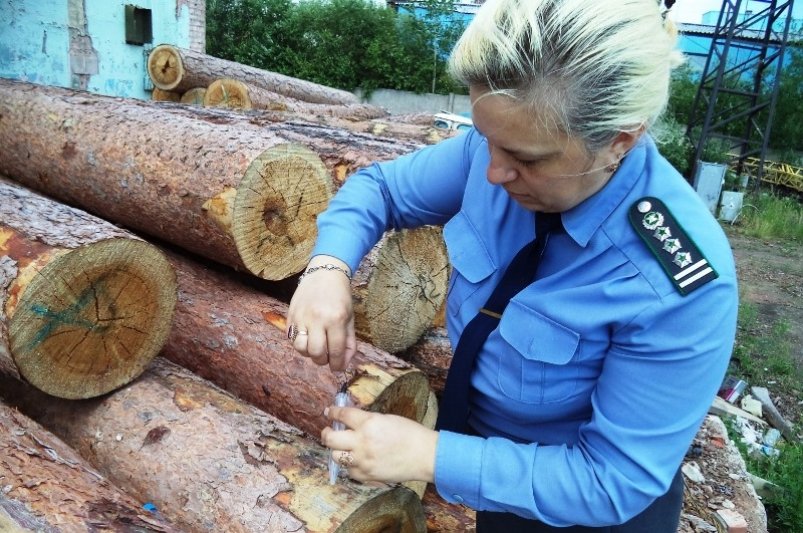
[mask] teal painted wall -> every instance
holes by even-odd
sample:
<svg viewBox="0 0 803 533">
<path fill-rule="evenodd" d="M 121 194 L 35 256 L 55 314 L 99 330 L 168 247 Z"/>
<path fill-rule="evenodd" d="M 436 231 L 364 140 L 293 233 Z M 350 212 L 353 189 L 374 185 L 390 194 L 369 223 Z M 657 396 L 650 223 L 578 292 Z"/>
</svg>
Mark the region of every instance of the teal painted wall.
<svg viewBox="0 0 803 533">
<path fill-rule="evenodd" d="M 68 17 L 66 5 L 66 0 L 50 0 L 30 1 L 0 0 L 0 77 L 19 79 L 41 84 L 69 86 L 70 76 Z"/>
<path fill-rule="evenodd" d="M 150 83 L 146 70 L 146 49 L 164 43 L 191 49 L 190 1 L 182 0 L 0 0 L 0 77 L 24 80 L 36 83 L 87 90 L 101 94 L 150 99 Z M 126 44 L 125 39 L 125 14 L 124 7 L 127 3 L 151 11 L 153 42 L 145 46 Z"/>
</svg>

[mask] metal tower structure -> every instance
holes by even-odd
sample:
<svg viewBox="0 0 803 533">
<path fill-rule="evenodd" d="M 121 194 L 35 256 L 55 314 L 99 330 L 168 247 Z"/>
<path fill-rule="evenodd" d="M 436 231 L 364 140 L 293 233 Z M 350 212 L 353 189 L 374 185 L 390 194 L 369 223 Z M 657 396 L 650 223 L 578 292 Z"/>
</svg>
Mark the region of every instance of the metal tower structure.
<svg viewBox="0 0 803 533">
<path fill-rule="evenodd" d="M 687 134 L 695 149 L 691 175 L 695 177 L 699 162 L 711 140 L 718 140 L 731 156 L 739 173 L 748 157 L 757 157 L 760 162 L 757 169 L 756 184 L 761 180 L 786 46 L 790 30 L 794 0 L 723 0 L 722 5 L 689 119 Z M 760 9 L 756 12 L 748 10 L 747 4 Z"/>
</svg>

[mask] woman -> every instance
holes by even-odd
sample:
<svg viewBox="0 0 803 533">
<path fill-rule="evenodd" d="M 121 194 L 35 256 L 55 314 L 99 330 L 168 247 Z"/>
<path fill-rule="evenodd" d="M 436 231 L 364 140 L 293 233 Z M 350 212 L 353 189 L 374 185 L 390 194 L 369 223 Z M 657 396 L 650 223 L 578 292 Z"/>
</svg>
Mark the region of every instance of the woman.
<svg viewBox="0 0 803 533">
<path fill-rule="evenodd" d="M 319 219 L 319 237 L 309 266 L 289 307 L 294 348 L 302 354 L 337 371 L 346 368 L 355 348 L 349 276 L 385 229 L 441 223 L 453 270 L 447 301 L 447 324 L 455 354 L 444 394 L 437 432 L 405 419 L 347 408 L 328 408 L 328 417 L 345 423 L 347 431 L 324 430 L 321 437 L 357 480 L 432 481 L 443 498 L 478 509 L 478 531 L 561 531 L 676 532 L 684 489 L 678 468 L 726 371 L 735 334 L 737 291 L 732 255 L 726 237 L 697 195 L 659 153 L 647 132 L 666 105 L 671 67 L 676 63 L 674 39 L 655 0 L 488 0 L 455 47 L 450 63 L 453 74 L 469 86 L 475 129 L 392 162 L 374 165 L 352 176 Z M 517 253 L 540 232 L 539 251 Z M 551 229 L 535 230 L 539 222 L 558 221 Z"/>
</svg>

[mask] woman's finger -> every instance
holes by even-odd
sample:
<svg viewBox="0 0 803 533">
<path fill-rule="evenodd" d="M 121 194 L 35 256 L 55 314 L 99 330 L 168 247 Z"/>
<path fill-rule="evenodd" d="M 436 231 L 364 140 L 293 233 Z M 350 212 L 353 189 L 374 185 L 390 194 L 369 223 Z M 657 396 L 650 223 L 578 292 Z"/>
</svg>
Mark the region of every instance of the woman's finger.
<svg viewBox="0 0 803 533">
<path fill-rule="evenodd" d="M 324 411 L 324 415 L 331 420 L 342 422 L 348 429 L 359 429 L 367 420 L 371 418 L 374 414 L 355 407 L 339 407 L 334 405 L 329 407 Z"/>
</svg>

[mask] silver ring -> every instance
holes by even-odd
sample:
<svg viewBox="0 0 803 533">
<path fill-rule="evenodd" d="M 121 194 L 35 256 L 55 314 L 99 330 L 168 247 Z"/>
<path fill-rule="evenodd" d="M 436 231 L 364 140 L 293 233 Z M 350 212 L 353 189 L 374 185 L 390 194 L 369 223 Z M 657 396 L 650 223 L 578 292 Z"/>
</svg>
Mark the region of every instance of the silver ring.
<svg viewBox="0 0 803 533">
<path fill-rule="evenodd" d="M 298 335 L 307 335 L 307 330 L 301 330 L 296 324 L 291 324 L 288 329 L 288 337 L 291 341 L 291 343 L 295 341 Z"/>
</svg>

